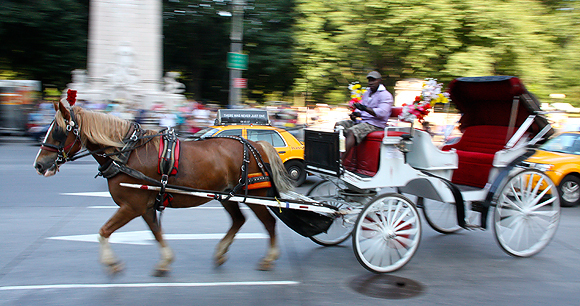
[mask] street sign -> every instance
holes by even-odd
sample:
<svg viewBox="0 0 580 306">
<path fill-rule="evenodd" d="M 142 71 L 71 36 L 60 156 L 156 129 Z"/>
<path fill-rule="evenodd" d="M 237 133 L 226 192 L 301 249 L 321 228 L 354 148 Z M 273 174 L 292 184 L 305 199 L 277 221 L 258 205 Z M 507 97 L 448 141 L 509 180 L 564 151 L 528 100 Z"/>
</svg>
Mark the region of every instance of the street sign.
<svg viewBox="0 0 580 306">
<path fill-rule="evenodd" d="M 233 87 L 236 88 L 247 88 L 247 79 L 245 78 L 234 78 L 234 82 Z"/>
<path fill-rule="evenodd" d="M 228 52 L 227 61 L 227 69 L 247 70 L 248 68 L 248 60 L 249 56 L 246 54 L 232 52 Z"/>
</svg>

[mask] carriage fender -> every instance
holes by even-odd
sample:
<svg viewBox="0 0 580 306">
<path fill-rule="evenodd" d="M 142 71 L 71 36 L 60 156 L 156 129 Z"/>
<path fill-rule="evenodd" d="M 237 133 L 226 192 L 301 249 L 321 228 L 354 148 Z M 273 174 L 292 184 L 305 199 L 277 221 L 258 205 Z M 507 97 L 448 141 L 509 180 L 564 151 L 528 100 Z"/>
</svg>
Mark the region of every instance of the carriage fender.
<svg viewBox="0 0 580 306">
<path fill-rule="evenodd" d="M 399 188 L 400 193 L 406 193 L 425 198 L 448 203 L 455 203 L 456 207 L 458 225 L 462 227 L 466 227 L 465 220 L 465 204 L 460 190 L 450 181 L 444 178 L 436 176 L 427 172 L 422 172 L 426 177 L 415 179 L 410 181 L 403 187 Z"/>
</svg>

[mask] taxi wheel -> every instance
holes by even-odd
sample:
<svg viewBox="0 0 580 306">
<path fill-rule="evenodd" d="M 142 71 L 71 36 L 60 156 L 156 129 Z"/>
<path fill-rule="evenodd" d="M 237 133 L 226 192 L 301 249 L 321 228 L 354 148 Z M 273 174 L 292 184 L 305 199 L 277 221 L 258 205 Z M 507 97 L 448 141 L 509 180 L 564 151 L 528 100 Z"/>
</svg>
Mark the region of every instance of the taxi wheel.
<svg viewBox="0 0 580 306">
<path fill-rule="evenodd" d="M 580 179 L 575 176 L 569 175 L 563 179 L 558 187 L 560 195 L 561 202 L 561 206 L 568 207 L 575 206 L 579 204 L 580 196 Z"/>
<path fill-rule="evenodd" d="M 306 173 L 305 169 L 304 164 L 302 161 L 296 160 L 289 160 L 291 161 L 287 161 L 284 165 L 289 175 L 295 186 L 299 186 L 303 184 L 306 178 Z"/>
</svg>

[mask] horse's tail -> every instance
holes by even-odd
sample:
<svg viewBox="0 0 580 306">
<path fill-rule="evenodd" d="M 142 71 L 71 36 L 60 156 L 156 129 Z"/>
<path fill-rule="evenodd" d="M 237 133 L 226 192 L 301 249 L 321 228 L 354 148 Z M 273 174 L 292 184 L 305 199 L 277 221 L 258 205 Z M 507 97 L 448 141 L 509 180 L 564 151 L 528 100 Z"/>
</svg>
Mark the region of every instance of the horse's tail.
<svg viewBox="0 0 580 306">
<path fill-rule="evenodd" d="M 270 166 L 272 170 L 272 177 L 274 185 L 275 185 L 280 193 L 286 192 L 294 189 L 292 182 L 284 166 L 280 157 L 274 147 L 269 143 L 265 141 L 258 141 L 264 150 L 269 162 Z"/>
</svg>

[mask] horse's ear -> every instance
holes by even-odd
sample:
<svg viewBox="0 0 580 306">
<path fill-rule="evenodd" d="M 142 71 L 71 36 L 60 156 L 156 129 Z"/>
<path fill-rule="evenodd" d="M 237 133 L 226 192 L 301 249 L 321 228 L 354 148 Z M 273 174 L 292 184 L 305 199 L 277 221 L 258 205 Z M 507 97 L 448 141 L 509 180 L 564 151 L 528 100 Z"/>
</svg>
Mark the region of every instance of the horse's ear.
<svg viewBox="0 0 580 306">
<path fill-rule="evenodd" d="M 59 102 L 58 100 L 54 100 L 52 103 L 55 111 L 58 111 L 59 109 Z"/>
<path fill-rule="evenodd" d="M 62 115 L 65 120 L 70 120 L 70 112 L 62 102 L 63 101 L 59 101 L 58 104 L 58 110 L 60 110 Z"/>
</svg>

